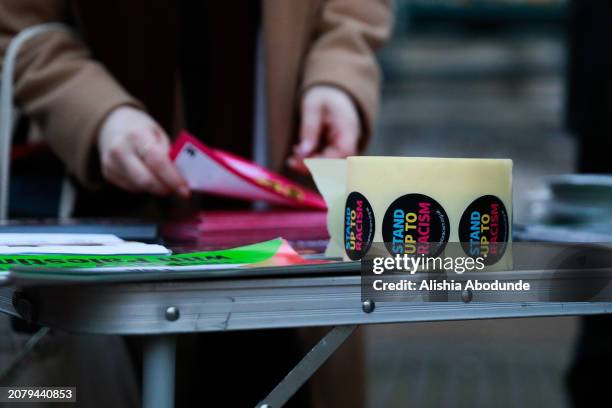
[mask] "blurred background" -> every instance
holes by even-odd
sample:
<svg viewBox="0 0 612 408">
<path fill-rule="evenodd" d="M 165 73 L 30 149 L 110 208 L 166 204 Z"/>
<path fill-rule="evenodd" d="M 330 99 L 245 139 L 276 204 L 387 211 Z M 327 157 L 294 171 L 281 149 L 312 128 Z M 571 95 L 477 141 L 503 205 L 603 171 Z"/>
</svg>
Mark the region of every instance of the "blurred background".
<svg viewBox="0 0 612 408">
<path fill-rule="evenodd" d="M 574 140 L 564 130 L 565 30 L 566 2 L 561 0 L 396 0 L 396 34 L 379 56 L 385 77 L 379 130 L 367 153 L 419 156 L 510 158 L 514 160 L 514 222 L 524 223 L 537 218 L 537 204 L 547 197 L 546 176 L 574 172 Z M 576 317 L 548 319 L 504 320 L 376 326 L 366 328 L 369 381 L 369 406 L 374 407 L 473 407 L 517 407 L 568 406 L 564 383 L 578 326 Z"/>
</svg>

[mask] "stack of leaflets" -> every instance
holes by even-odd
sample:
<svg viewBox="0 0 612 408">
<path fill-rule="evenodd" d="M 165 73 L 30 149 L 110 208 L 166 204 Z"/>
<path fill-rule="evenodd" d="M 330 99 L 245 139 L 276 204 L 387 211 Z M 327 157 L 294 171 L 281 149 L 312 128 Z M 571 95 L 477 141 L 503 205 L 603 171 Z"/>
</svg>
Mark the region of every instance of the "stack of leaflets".
<svg viewBox="0 0 612 408">
<path fill-rule="evenodd" d="M 307 261 L 294 251 L 292 247 L 282 238 L 236 248 L 214 251 L 177 254 L 134 254 L 126 255 L 82 254 L 10 254 L 0 255 L 0 270 L 10 276 L 29 279 L 55 279 L 68 276 L 79 277 L 88 276 L 115 275 L 158 272 L 200 272 L 241 268 L 272 267 L 315 263 L 319 261 Z"/>
<path fill-rule="evenodd" d="M 126 241 L 112 234 L 89 234 L 67 233 L 0 233 L 0 255 L 31 254 L 61 254 L 72 255 L 76 254 L 97 255 L 164 255 L 171 254 L 170 250 L 161 245 L 130 241 Z"/>
</svg>

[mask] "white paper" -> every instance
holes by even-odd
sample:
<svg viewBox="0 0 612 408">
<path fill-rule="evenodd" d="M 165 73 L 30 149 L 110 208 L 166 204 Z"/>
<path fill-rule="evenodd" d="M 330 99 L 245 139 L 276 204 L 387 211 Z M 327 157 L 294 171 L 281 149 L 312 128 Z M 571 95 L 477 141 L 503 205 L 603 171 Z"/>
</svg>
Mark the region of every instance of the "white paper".
<svg viewBox="0 0 612 408">
<path fill-rule="evenodd" d="M 304 161 L 311 174 L 320 193 L 323 197 L 328 207 L 327 226 L 330 235 L 330 239 L 325 252 L 325 256 L 333 258 L 342 257 L 345 252 L 343 242 L 344 213 L 346 196 L 346 184 L 347 164 L 346 159 L 307 159 Z"/>
<path fill-rule="evenodd" d="M 38 246 L 51 245 L 55 246 L 60 245 L 111 245 L 125 242 L 114 234 L 89 234 L 67 233 L 0 233 L 0 246 Z"/>
<path fill-rule="evenodd" d="M 127 242 L 112 234 L 42 233 L 0 233 L 0 255 L 31 254 L 59 254 L 82 255 L 166 255 L 172 252 L 162 245 L 135 242 Z"/>
<path fill-rule="evenodd" d="M 287 204 L 287 200 L 269 192 L 250 181 L 248 181 L 229 170 L 192 144 L 187 142 L 181 150 L 174 161 L 180 173 L 185 179 L 192 190 L 217 194 L 225 196 L 254 200 L 261 200 L 283 204 Z M 259 170 L 253 166 L 246 167 L 245 162 L 233 161 L 234 166 L 239 163 L 239 169 L 253 177 L 257 177 Z M 264 178 L 264 174 L 259 175 Z"/>
<path fill-rule="evenodd" d="M 108 245 L 81 245 L 35 246 L 0 246 L 0 255 L 35 254 L 55 254 L 78 255 L 168 255 L 172 252 L 162 245 L 140 243 L 136 242 L 123 242 L 123 243 Z"/>
<path fill-rule="evenodd" d="M 135 266 L 105 267 L 74 269 L 70 269 L 70 273 L 81 275 L 86 275 L 88 272 L 94 274 L 120 274 L 128 272 L 132 273 L 143 272 L 141 273 L 158 272 L 194 271 L 215 270 L 213 271 L 239 268 L 244 266 L 247 264 L 217 264 L 215 265 L 205 265 L 161 266 L 163 265 L 149 266 L 145 265 Z M 30 270 L 35 267 L 29 266 L 20 266 L 14 269 L 17 270 Z M 68 270 L 63 268 L 62 273 L 66 274 Z M 0 278 L 2 275 L 2 271 L 0 271 Z"/>
</svg>

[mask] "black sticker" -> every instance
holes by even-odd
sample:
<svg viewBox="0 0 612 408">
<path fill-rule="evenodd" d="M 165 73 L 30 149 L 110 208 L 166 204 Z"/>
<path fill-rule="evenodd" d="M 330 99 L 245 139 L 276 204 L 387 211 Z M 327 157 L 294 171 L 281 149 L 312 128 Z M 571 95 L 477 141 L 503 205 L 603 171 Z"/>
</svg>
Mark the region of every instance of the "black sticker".
<svg viewBox="0 0 612 408">
<path fill-rule="evenodd" d="M 430 197 L 422 194 L 407 194 L 396 199 L 388 208 L 384 216 L 382 228 L 383 239 L 389 251 L 393 254 L 422 255 L 435 257 L 443 251 L 449 238 L 450 232 L 449 219 L 444 209 L 437 201 Z"/>
<path fill-rule="evenodd" d="M 475 258 L 480 257 L 484 258 L 484 265 L 491 265 L 499 261 L 505 252 L 509 236 L 509 221 L 507 212 L 504 204 L 498 197 L 491 195 L 485 195 L 473 201 L 464 211 L 459 224 L 459 238 L 465 253 L 469 256 Z"/>
<path fill-rule="evenodd" d="M 375 222 L 374 213 L 370 204 L 364 195 L 357 192 L 351 192 L 348 196 L 346 202 L 345 211 L 344 234 L 345 250 L 348 257 L 353 260 L 359 260 L 366 254 L 372 244 L 375 228 Z"/>
</svg>

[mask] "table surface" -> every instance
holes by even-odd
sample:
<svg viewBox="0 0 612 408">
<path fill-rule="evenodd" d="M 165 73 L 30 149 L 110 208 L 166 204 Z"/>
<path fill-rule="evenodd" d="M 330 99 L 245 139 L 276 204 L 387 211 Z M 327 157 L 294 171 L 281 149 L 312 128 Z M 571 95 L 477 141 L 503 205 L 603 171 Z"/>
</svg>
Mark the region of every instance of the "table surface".
<svg viewBox="0 0 612 408">
<path fill-rule="evenodd" d="M 504 303 L 480 294 L 466 304 L 459 293 L 451 293 L 442 301 L 429 301 L 417 298 L 402 302 L 377 302 L 372 313 L 364 312 L 359 262 L 337 262 L 332 264 L 302 265 L 288 267 L 214 271 L 191 271 L 167 273 L 147 274 L 146 279 L 140 273 L 127 273 L 123 275 L 64 278 L 60 281 L 28 278 L 20 281 L 17 273 L 17 280 L 0 289 L 0 312 L 18 316 L 45 326 L 77 333 L 133 335 L 322 326 L 522 317 L 582 315 L 612 313 L 612 302 L 553 302 L 527 297 Z M 547 276 L 540 271 L 525 271 L 525 278 L 537 282 Z M 612 287 L 606 286 L 607 299 L 612 299 Z M 486 275 L 492 280 L 504 271 Z"/>
</svg>

